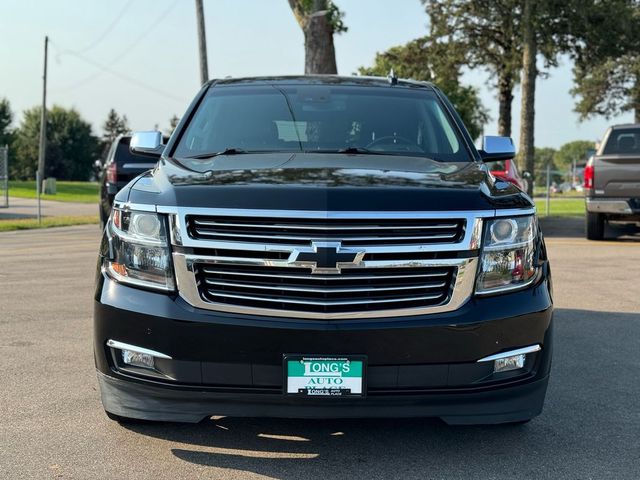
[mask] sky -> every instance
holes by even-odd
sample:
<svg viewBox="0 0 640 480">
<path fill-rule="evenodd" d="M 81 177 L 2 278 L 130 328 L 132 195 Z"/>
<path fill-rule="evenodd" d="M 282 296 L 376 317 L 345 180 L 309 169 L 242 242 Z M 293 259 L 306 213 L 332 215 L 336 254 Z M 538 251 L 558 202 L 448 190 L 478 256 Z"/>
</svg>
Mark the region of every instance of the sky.
<svg viewBox="0 0 640 480">
<path fill-rule="evenodd" d="M 98 134 L 110 108 L 126 115 L 132 130 L 167 129 L 172 115 L 181 116 L 200 87 L 194 0 L 0 0 L 0 97 L 8 97 L 18 123 L 24 110 L 41 103 L 44 35 L 50 38 L 47 105 L 56 104 L 77 109 Z M 299 74 L 304 71 L 304 39 L 286 0 L 204 0 L 210 77 Z M 376 53 L 426 34 L 428 20 L 419 0 L 335 0 L 344 13 L 349 31 L 335 37 L 338 72 L 344 75 L 354 74 L 358 67 L 372 65 Z M 547 78 L 537 80 L 535 142 L 538 147 L 558 147 L 572 140 L 598 140 L 609 124 L 631 122 L 633 115 L 627 114 L 609 121 L 601 117 L 580 123 L 573 109 L 571 63 L 561 58 L 560 67 L 549 71 Z M 483 104 L 489 109 L 492 119 L 485 127 L 485 135 L 497 132 L 497 100 L 485 70 L 465 71 L 463 82 L 479 87 Z M 520 97 L 517 89 L 513 109 L 514 141 L 518 140 Z"/>
</svg>

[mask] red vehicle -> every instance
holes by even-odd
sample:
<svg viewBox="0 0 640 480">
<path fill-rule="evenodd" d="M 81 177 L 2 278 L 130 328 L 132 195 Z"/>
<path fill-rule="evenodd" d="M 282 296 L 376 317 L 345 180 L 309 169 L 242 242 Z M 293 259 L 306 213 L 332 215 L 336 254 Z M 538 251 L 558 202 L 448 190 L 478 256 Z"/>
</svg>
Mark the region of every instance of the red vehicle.
<svg viewBox="0 0 640 480">
<path fill-rule="evenodd" d="M 507 159 L 509 160 L 494 161 L 490 163 L 490 170 L 492 175 L 502 180 L 512 183 L 526 193 L 528 186 L 528 181 L 525 177 L 526 173 L 521 176 L 515 161 L 512 159 Z"/>
</svg>

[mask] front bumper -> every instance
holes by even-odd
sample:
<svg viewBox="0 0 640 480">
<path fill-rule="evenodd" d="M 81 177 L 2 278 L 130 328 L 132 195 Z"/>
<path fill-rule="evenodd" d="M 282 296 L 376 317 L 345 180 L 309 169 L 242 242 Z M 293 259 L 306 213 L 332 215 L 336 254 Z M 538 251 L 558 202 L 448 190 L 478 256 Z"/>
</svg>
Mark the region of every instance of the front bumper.
<svg viewBox="0 0 640 480">
<path fill-rule="evenodd" d="M 104 276 L 99 277 L 94 316 L 95 327 L 94 346 L 103 404 L 106 410 L 119 416 L 152 420 L 197 422 L 210 415 L 292 417 L 391 417 L 438 416 L 450 423 L 497 423 L 527 420 L 541 413 L 551 363 L 552 345 L 552 302 L 548 277 L 545 272 L 536 284 L 525 290 L 504 295 L 481 298 L 473 297 L 457 311 L 412 317 L 321 321 L 241 315 L 195 309 L 179 298 L 123 286 Z M 282 356 L 288 353 L 331 355 L 366 355 L 368 359 L 366 394 L 365 398 L 301 398 L 282 394 Z M 120 368 L 111 349 L 105 345 L 109 338 L 166 354 L 173 359 L 159 362 L 162 373 L 154 378 Z M 523 371 L 493 374 L 492 363 L 477 363 L 477 359 L 538 343 L 543 349 L 529 356 Z"/>
</svg>

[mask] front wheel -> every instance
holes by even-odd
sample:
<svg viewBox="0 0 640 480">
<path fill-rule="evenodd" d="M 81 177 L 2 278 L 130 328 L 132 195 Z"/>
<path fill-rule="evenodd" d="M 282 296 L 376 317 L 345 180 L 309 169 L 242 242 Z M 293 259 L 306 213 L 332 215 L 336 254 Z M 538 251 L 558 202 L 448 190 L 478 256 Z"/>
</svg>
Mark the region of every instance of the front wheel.
<svg viewBox="0 0 640 480">
<path fill-rule="evenodd" d="M 604 233 L 605 219 L 603 214 L 599 213 L 587 212 L 586 221 L 586 235 L 587 239 L 592 240 L 602 240 L 604 237 Z"/>
</svg>

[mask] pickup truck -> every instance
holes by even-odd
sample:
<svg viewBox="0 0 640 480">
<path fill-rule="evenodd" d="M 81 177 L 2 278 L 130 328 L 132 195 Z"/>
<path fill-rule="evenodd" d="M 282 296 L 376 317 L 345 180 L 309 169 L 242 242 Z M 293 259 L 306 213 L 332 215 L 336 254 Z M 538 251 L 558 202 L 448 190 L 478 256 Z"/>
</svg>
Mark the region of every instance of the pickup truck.
<svg viewBox="0 0 640 480">
<path fill-rule="evenodd" d="M 609 221 L 629 223 L 640 225 L 640 124 L 614 125 L 608 129 L 595 155 L 590 158 L 584 170 L 584 183 L 586 206 L 586 235 L 589 240 L 602 240 L 604 236 L 605 224 Z"/>
<path fill-rule="evenodd" d="M 478 151 L 447 97 L 433 84 L 391 78 L 319 76 L 213 79 L 200 90 L 165 146 L 159 132 L 136 132 L 130 140 L 131 151 L 158 161 L 156 167 L 132 180 L 117 195 L 100 246 L 94 304 L 94 353 L 103 406 L 109 418 L 122 422 L 137 420 L 197 422 L 212 415 L 315 418 L 338 417 L 439 417 L 452 424 L 525 423 L 542 411 L 551 366 L 553 294 L 549 261 L 532 200 L 511 183 L 493 177 L 484 162 L 514 158 L 511 138 L 485 137 Z"/>
</svg>

